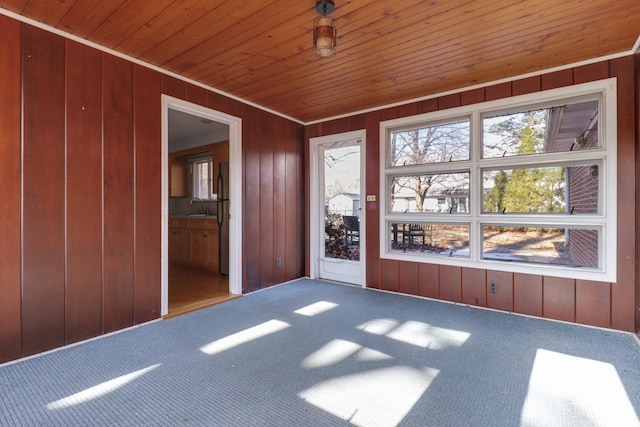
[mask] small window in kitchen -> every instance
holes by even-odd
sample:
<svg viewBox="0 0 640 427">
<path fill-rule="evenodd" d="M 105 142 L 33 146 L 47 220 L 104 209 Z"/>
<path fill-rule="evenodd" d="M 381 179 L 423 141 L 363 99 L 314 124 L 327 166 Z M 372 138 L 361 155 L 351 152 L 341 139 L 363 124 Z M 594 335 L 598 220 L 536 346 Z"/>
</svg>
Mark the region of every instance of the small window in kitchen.
<svg viewBox="0 0 640 427">
<path fill-rule="evenodd" d="M 212 199 L 212 178 L 213 172 L 212 161 L 212 157 L 209 153 L 201 155 L 190 157 L 189 162 L 191 177 L 190 183 L 191 185 L 191 194 L 192 198 L 205 199 Z"/>
</svg>

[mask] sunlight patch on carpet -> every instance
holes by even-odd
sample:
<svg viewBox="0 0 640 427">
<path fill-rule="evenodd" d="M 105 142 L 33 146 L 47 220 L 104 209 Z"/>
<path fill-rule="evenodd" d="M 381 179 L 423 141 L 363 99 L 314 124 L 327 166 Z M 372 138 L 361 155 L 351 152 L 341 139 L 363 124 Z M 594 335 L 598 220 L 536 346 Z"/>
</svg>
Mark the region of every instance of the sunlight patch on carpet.
<svg viewBox="0 0 640 427">
<path fill-rule="evenodd" d="M 217 354 L 250 342 L 262 337 L 264 337 L 292 326 L 288 323 L 274 319 L 236 333 L 217 340 L 205 345 L 200 348 L 201 352 L 211 355 Z"/>
<path fill-rule="evenodd" d="M 311 317 L 325 312 L 334 308 L 338 306 L 338 304 L 326 301 L 319 301 L 319 302 L 312 304 L 294 311 L 294 313 L 302 315 Z"/>
<path fill-rule="evenodd" d="M 357 361 L 375 361 L 392 359 L 392 357 L 379 351 L 365 348 L 359 344 L 349 341 L 341 339 L 334 339 L 305 358 L 301 363 L 301 367 L 308 369 L 313 369 L 327 367 L 337 364 L 355 355 Z"/>
<path fill-rule="evenodd" d="M 573 425 L 587 426 L 640 426 L 640 422 L 622 382 L 614 366 L 603 362 L 542 349 L 537 350 L 529 382 L 527 395 L 524 402 L 521 418 L 521 426 L 530 427 L 540 427 L 554 425 L 561 425 L 568 420 L 572 420 Z"/>
<path fill-rule="evenodd" d="M 368 426 L 396 426 L 403 420 L 423 395 L 440 371 L 427 367 L 422 369 L 406 366 L 395 366 L 376 370 L 371 370 L 327 380 L 299 393 L 300 397 L 307 402 L 329 413 L 355 425 Z"/>
<path fill-rule="evenodd" d="M 161 365 L 159 363 L 140 370 L 124 375 L 100 384 L 51 403 L 47 404 L 47 409 L 52 410 L 58 410 L 82 404 L 104 396 L 122 387 L 147 373 Z"/>
<path fill-rule="evenodd" d="M 377 335 L 383 335 L 389 338 L 423 348 L 428 348 L 434 350 L 442 350 L 451 347 L 459 347 L 465 343 L 471 335 L 466 332 L 451 329 L 436 327 L 429 324 L 417 321 L 408 321 L 401 324 L 398 321 L 390 319 L 374 319 L 358 326 L 357 329 Z"/>
</svg>

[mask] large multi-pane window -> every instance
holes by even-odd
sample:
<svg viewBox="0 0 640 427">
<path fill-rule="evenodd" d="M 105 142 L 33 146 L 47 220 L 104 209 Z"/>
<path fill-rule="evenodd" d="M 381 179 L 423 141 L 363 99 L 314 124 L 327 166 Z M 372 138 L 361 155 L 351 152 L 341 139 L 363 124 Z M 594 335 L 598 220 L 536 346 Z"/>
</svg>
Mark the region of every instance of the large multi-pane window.
<svg viewBox="0 0 640 427">
<path fill-rule="evenodd" d="M 615 80 L 607 80 L 566 88 L 385 122 L 381 124 L 382 194 L 381 257 L 403 259 L 550 275 L 613 281 L 615 277 L 616 183 Z"/>
</svg>

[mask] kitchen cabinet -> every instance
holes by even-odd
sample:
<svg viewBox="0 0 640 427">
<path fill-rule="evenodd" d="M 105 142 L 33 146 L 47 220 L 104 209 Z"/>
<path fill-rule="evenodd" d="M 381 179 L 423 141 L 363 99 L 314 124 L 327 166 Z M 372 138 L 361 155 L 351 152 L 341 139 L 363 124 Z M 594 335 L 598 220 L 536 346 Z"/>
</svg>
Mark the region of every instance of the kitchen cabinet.
<svg viewBox="0 0 640 427">
<path fill-rule="evenodd" d="M 200 268 L 214 271 L 218 271 L 218 243 L 219 235 L 217 223 L 215 219 L 203 218 L 170 218 L 169 225 L 169 259 L 171 263 Z"/>
<path fill-rule="evenodd" d="M 189 239 L 188 220 L 184 219 L 170 218 L 169 223 L 169 237 L 168 241 L 169 257 L 169 262 L 175 264 L 185 265 L 188 263 L 189 247 Z"/>
<path fill-rule="evenodd" d="M 169 164 L 169 173 L 170 177 L 169 182 L 169 193 L 170 197 L 188 197 L 188 165 L 187 156 L 181 155 L 170 155 Z"/>
<path fill-rule="evenodd" d="M 194 267 L 198 267 L 218 271 L 218 228 L 215 220 L 201 219 L 190 219 L 189 230 L 189 264 Z"/>
</svg>

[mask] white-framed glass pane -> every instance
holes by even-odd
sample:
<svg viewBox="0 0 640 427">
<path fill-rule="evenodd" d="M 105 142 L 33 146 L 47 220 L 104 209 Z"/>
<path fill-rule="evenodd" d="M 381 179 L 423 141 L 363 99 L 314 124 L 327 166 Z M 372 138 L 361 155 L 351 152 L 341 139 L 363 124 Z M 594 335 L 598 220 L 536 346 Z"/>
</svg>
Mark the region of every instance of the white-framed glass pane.
<svg viewBox="0 0 640 427">
<path fill-rule="evenodd" d="M 390 177 L 389 192 L 390 196 L 389 211 L 395 213 L 469 213 L 469 198 L 470 172 L 459 172 L 457 173 L 441 173 L 394 176 Z"/>
<path fill-rule="evenodd" d="M 360 191 L 360 146 L 356 145 L 340 146 L 323 149 L 323 174 L 325 231 L 324 236 L 324 256 L 327 258 L 360 261 L 360 214 L 361 210 Z"/>
<path fill-rule="evenodd" d="M 511 112 L 483 113 L 482 118 L 483 137 L 482 152 L 483 158 L 491 158 L 557 152 L 577 151 L 602 147 L 598 132 L 599 118 L 599 103 L 598 99 L 569 102 L 542 108 L 516 110 Z"/>
<path fill-rule="evenodd" d="M 482 230 L 483 241 L 482 246 L 482 258 L 486 260 L 527 263 L 576 267 L 599 268 L 600 227 L 564 227 L 483 225 Z"/>
<path fill-rule="evenodd" d="M 391 222 L 388 229 L 389 243 L 389 249 L 393 252 L 433 255 L 440 255 L 452 257 L 458 257 L 469 258 L 469 248 L 470 228 L 469 224 L 455 224 L 412 222 L 405 223 Z"/>
<path fill-rule="evenodd" d="M 601 161 L 594 161 L 583 164 L 572 164 L 538 167 L 501 168 L 482 171 L 483 188 L 482 195 L 483 199 L 482 208 L 484 213 L 571 214 L 597 214 L 599 210 L 600 179 Z"/>
<path fill-rule="evenodd" d="M 470 120 L 466 118 L 455 122 L 435 124 L 427 124 L 406 129 L 390 130 L 389 135 L 389 166 L 394 167 L 429 164 L 468 160 L 470 153 Z"/>
<path fill-rule="evenodd" d="M 192 197 L 202 199 L 208 199 L 212 198 L 212 162 L 211 158 L 203 158 L 203 159 L 192 160 L 192 171 L 193 175 L 192 188 Z"/>
</svg>

